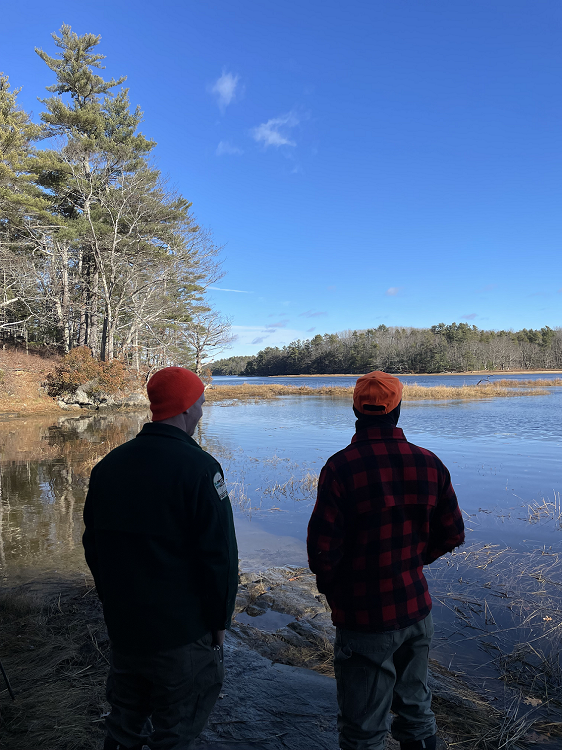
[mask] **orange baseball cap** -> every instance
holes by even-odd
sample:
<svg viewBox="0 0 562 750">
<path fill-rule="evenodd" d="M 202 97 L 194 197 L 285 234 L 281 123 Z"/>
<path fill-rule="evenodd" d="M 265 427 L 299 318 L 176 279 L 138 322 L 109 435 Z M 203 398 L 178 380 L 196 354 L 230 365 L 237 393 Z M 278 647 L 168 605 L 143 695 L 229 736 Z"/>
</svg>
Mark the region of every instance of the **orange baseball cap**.
<svg viewBox="0 0 562 750">
<path fill-rule="evenodd" d="M 199 398 L 203 393 L 205 388 L 204 384 L 196 374 L 186 368 L 178 367 L 167 367 L 155 373 L 148 382 L 147 389 L 153 421 L 159 421 L 173 417 L 189 409 Z"/>
<path fill-rule="evenodd" d="M 359 378 L 356 383 L 353 398 L 353 406 L 359 413 L 374 415 L 388 414 L 396 408 L 402 399 L 403 385 L 398 378 L 381 371 L 373 371 Z"/>
</svg>

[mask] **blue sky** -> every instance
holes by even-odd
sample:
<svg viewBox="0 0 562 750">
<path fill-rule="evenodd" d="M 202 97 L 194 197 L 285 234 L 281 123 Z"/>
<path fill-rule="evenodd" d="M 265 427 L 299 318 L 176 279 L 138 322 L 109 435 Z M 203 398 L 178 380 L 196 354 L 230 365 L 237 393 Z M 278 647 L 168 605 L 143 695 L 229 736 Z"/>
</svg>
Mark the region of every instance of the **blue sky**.
<svg viewBox="0 0 562 750">
<path fill-rule="evenodd" d="M 155 159 L 172 184 L 193 202 L 194 214 L 222 247 L 225 275 L 210 294 L 213 304 L 232 319 L 238 339 L 229 354 L 244 354 L 321 333 L 385 325 L 421 326 L 466 321 L 485 328 L 562 326 L 561 184 L 562 148 L 562 4 L 557 0 L 372 0 L 364 2 L 223 0 L 100 2 L 81 8 L 74 2 L 22 2 L 4 6 L 0 66 L 15 86 L 24 86 L 19 103 L 38 117 L 45 86 L 53 82 L 52 74 L 32 50 L 36 45 L 54 54 L 50 33 L 69 23 L 77 33 L 102 34 L 101 52 L 107 56 L 106 76 L 126 74 L 132 103 L 145 110 L 144 133 L 158 142 Z"/>
</svg>

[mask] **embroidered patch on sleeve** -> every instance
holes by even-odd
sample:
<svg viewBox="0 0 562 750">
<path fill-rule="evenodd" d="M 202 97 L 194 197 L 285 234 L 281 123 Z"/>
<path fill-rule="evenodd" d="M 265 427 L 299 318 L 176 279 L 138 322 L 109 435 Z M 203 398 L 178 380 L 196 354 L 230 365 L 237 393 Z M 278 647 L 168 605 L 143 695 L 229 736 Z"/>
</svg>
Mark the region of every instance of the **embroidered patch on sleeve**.
<svg viewBox="0 0 562 750">
<path fill-rule="evenodd" d="M 220 500 L 224 500 L 228 495 L 228 491 L 226 485 L 222 476 L 218 471 L 213 478 L 213 483 L 218 495 Z"/>
</svg>

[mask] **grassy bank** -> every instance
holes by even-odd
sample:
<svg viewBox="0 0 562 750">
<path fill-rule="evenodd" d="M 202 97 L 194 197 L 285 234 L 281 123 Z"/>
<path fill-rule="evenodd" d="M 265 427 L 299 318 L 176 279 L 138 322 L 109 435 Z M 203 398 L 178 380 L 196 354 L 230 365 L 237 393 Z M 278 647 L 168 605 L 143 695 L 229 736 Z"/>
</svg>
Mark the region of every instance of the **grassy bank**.
<svg viewBox="0 0 562 750">
<path fill-rule="evenodd" d="M 562 378 L 549 380 L 504 380 L 493 383 L 481 383 L 477 385 L 449 386 L 436 386 L 428 387 L 415 384 L 405 384 L 403 392 L 403 401 L 438 400 L 476 400 L 501 397 L 510 397 L 524 395 L 546 395 L 549 387 L 562 386 Z M 206 392 L 206 400 L 211 402 L 240 399 L 269 399 L 284 396 L 293 396 L 324 395 L 352 398 L 353 386 L 326 386 L 318 387 L 271 384 L 256 384 L 244 383 L 240 385 L 217 386 L 208 388 Z"/>
<path fill-rule="evenodd" d="M 0 355 L 0 413 L 23 413 L 28 414 L 48 412 L 59 412 L 60 408 L 54 400 L 48 396 L 41 386 L 47 375 L 60 360 L 58 356 L 43 357 L 32 353 L 28 354 L 14 350 L 1 350 Z"/>
</svg>

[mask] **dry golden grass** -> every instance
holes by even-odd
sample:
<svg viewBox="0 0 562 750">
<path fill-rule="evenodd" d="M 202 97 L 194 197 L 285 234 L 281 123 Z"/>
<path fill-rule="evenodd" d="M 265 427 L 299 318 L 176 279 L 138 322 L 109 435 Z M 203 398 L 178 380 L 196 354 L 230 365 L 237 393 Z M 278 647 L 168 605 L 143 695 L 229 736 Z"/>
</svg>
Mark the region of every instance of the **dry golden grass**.
<svg viewBox="0 0 562 750">
<path fill-rule="evenodd" d="M 0 595 L 0 623 L 2 630 L 2 660 L 16 696 L 16 702 L 10 701 L 6 691 L 2 696 L 2 712 L 0 718 L 0 747 L 12 750 L 29 750 L 34 747 L 52 750 L 96 750 L 103 741 L 103 714 L 107 709 L 104 699 L 104 684 L 107 671 L 109 642 L 105 631 L 100 604 L 91 585 L 74 581 L 59 581 L 48 586 L 51 596 L 48 602 L 42 601 L 20 590 L 4 590 Z M 2 680 L 0 693 L 5 687 Z"/>
<path fill-rule="evenodd" d="M 482 383 L 478 385 L 448 386 L 434 386 L 430 387 L 408 384 L 404 386 L 403 401 L 434 400 L 475 400 L 500 397 L 510 397 L 522 395 L 547 395 L 546 386 L 562 385 L 562 379 L 551 381 L 511 380 L 495 383 Z M 272 399 L 280 396 L 311 395 L 324 395 L 352 398 L 353 386 L 336 386 L 318 387 L 271 384 L 252 384 L 244 383 L 240 385 L 211 387 L 206 390 L 205 397 L 208 402 L 231 400 Z"/>
<path fill-rule="evenodd" d="M 521 395 L 544 395 L 549 392 L 543 388 L 516 384 L 520 381 L 502 381 L 509 382 L 509 387 L 498 383 L 482 383 L 478 385 L 448 386 L 439 386 L 427 387 L 414 384 L 404 386 L 403 401 L 432 400 L 450 400 L 457 399 L 476 400 L 488 398 L 520 396 Z M 523 381 L 529 383 L 535 383 L 532 381 Z"/>
<path fill-rule="evenodd" d="M 50 358 L 44 358 L 35 354 L 27 354 L 14 350 L 0 350 L 0 413 L 27 413 L 56 412 L 60 410 L 56 402 L 43 391 L 41 385 L 47 374 L 57 363 L 60 358 L 55 355 Z"/>
<path fill-rule="evenodd" d="M 268 399 L 286 395 L 329 395 L 340 396 L 352 393 L 352 388 L 338 386 L 313 388 L 308 386 L 299 386 L 272 384 L 252 384 L 244 383 L 240 385 L 209 387 L 205 392 L 205 401 L 217 401 L 237 399 Z"/>
<path fill-rule="evenodd" d="M 556 378 L 554 379 L 526 379 L 518 380 L 502 379 L 494 382 L 494 385 L 502 387 L 514 388 L 523 387 L 525 388 L 530 387 L 537 387 L 541 388 L 548 387 L 562 387 L 562 378 Z"/>
</svg>

